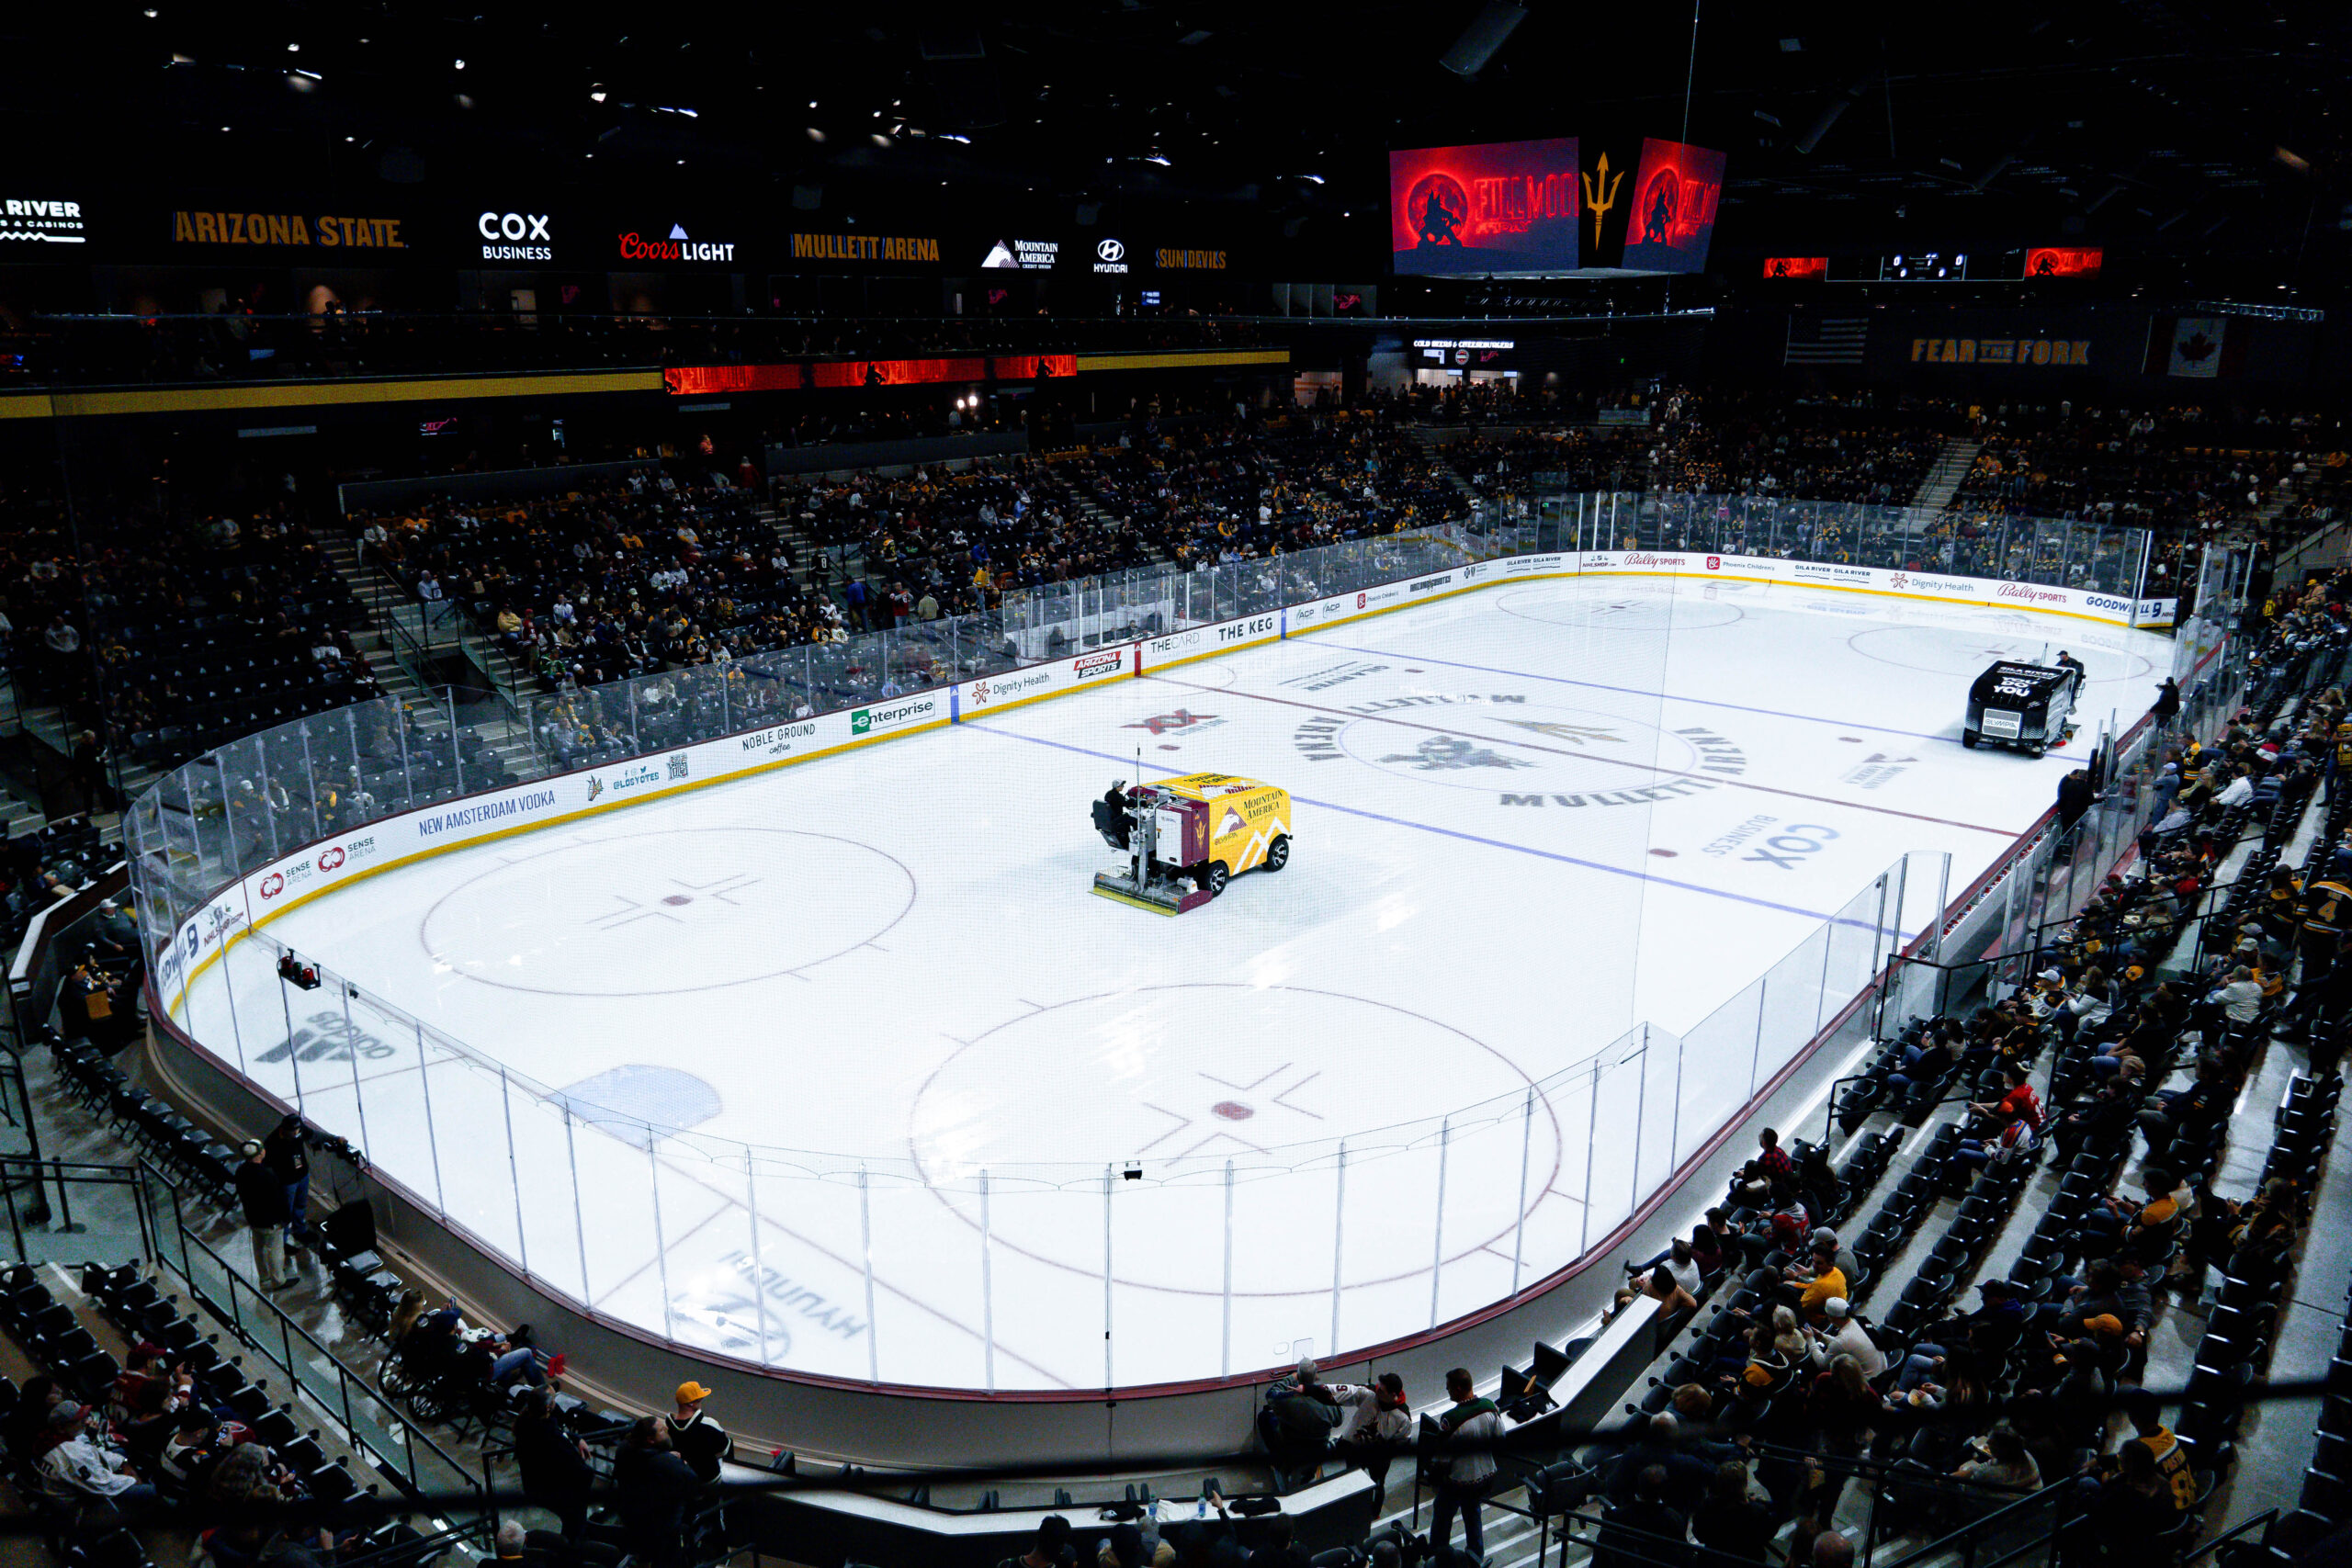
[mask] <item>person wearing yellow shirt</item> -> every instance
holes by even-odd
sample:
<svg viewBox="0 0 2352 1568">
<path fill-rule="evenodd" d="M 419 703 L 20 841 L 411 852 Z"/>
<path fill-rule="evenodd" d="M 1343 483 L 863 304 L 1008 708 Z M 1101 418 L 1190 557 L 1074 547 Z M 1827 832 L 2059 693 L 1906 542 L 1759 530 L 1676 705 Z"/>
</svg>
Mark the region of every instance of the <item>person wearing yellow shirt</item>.
<svg viewBox="0 0 2352 1568">
<path fill-rule="evenodd" d="M 1826 1305 L 1830 1300 L 1849 1300 L 1848 1280 L 1837 1265 L 1835 1248 L 1833 1245 L 1816 1246 L 1813 1254 L 1811 1277 L 1803 1283 L 1797 1301 L 1798 1310 L 1809 1326 L 1826 1327 L 1830 1318 Z"/>
</svg>

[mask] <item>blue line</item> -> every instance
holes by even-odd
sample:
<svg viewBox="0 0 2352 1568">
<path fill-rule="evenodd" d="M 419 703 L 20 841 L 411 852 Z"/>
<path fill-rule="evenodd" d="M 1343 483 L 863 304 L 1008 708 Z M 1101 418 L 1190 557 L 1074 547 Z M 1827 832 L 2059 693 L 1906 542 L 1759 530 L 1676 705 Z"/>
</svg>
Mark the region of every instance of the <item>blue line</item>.
<svg viewBox="0 0 2352 1568">
<path fill-rule="evenodd" d="M 1957 744 L 1953 737 L 1908 731 L 1886 727 L 1650 691 L 1629 688 L 1457 661 L 1414 653 L 1321 641 L 1318 637 L 1315 644 L 1391 659 L 1409 659 L 1416 662 L 1442 665 L 1523 679 L 1528 679 L 1650 698 L 1816 723 L 1837 728 L 1867 729 L 1924 740 Z M 1309 632 L 1301 638 L 1315 637 Z"/>
<path fill-rule="evenodd" d="M 1639 881 L 1745 903 L 1820 922 L 1839 921 L 1841 918 L 1718 888 L 1714 888 L 1487 838 L 1434 825 L 1380 814 L 1294 794 L 1294 798 L 1314 807 L 1396 826 L 1430 832 L 1495 849 L 1521 853 Z M 961 728 L 1023 740 L 1129 766 L 1136 761 L 1075 745 L 968 721 Z M 1151 761 L 1144 765 L 1175 775 L 1181 771 Z"/>
</svg>

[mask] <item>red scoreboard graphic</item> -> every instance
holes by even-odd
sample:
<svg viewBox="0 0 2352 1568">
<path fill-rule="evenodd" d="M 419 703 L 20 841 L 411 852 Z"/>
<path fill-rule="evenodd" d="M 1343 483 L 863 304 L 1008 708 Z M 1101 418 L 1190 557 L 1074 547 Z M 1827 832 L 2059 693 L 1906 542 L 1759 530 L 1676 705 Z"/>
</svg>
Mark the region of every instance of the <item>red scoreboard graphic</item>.
<svg viewBox="0 0 2352 1568">
<path fill-rule="evenodd" d="M 1828 257 L 1768 257 L 1763 264 L 1764 278 L 1775 280 L 1826 280 L 1827 272 Z"/>
<path fill-rule="evenodd" d="M 1394 272 L 1407 276 L 1531 275 L 1572 271 L 1578 266 L 1578 141 L 1569 138 L 1391 152 L 1390 202 Z"/>
<path fill-rule="evenodd" d="M 2024 276 L 2027 279 L 2069 277 L 2094 277 L 2101 272 L 2104 252 L 2098 248 L 2066 248 L 2041 247 L 2029 249 L 2026 254 Z"/>
<path fill-rule="evenodd" d="M 1645 139 L 1635 180 L 1622 265 L 1629 269 L 1668 273 L 1697 273 L 1703 269 L 1717 213 L 1726 158 L 1724 152 L 1657 139 Z"/>
</svg>

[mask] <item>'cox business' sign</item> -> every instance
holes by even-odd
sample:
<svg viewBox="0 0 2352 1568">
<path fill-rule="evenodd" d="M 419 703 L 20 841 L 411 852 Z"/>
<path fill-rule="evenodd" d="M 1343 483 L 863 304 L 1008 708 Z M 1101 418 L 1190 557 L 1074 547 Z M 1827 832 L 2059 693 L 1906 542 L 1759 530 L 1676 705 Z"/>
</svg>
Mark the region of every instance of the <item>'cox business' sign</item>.
<svg viewBox="0 0 2352 1568">
<path fill-rule="evenodd" d="M 475 231 L 481 239 L 480 254 L 483 261 L 552 261 L 551 215 L 513 211 L 484 210 L 475 219 Z"/>
</svg>

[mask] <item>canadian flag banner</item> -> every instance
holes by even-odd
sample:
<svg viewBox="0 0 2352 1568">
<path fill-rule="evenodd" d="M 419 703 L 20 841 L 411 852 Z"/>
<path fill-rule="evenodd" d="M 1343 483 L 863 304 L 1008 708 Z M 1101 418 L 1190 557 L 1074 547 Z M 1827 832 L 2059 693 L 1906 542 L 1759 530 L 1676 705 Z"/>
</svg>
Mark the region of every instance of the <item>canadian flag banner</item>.
<svg viewBox="0 0 2352 1568">
<path fill-rule="evenodd" d="M 2175 321 L 2165 374 L 2181 378 L 2215 378 L 2220 373 L 2227 322 L 2222 318 L 2182 317 Z"/>
</svg>

